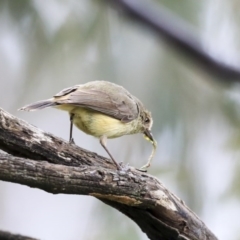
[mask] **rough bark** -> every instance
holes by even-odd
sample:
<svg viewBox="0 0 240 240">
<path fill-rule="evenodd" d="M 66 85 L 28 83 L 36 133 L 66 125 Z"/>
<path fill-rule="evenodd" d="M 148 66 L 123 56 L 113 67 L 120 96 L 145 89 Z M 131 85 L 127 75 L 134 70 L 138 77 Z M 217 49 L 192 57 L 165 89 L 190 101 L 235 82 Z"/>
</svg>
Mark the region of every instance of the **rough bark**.
<svg viewBox="0 0 240 240">
<path fill-rule="evenodd" d="M 112 163 L 112 162 L 96 154 L 72 145 L 48 133 L 42 131 L 0 109 L 0 148 L 8 152 L 10 154 L 0 153 L 0 180 L 17 183 L 44 190 L 50 193 L 81 194 L 93 196 L 122 212 L 138 224 L 142 231 L 146 233 L 149 238 L 154 240 L 179 239 L 190 239 L 195 240 L 199 239 L 214 240 L 218 239 L 206 226 L 184 203 L 184 202 L 173 194 L 154 177 L 142 172 L 140 172 L 131 167 L 125 167 L 119 172 Z"/>
</svg>

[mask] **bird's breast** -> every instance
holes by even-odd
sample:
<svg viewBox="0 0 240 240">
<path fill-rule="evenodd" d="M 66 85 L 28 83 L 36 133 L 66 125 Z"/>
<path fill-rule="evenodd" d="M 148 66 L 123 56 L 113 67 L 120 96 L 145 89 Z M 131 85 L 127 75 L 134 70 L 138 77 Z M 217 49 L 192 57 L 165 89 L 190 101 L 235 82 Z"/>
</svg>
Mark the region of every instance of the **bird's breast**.
<svg viewBox="0 0 240 240">
<path fill-rule="evenodd" d="M 77 107 L 70 112 L 74 114 L 73 121 L 74 125 L 84 132 L 88 134 L 99 138 L 100 137 L 104 135 L 109 138 L 116 138 L 121 136 L 135 133 L 139 132 L 137 126 L 138 120 L 136 119 L 128 123 L 124 123 L 119 120 L 100 113 L 89 109 Z"/>
</svg>

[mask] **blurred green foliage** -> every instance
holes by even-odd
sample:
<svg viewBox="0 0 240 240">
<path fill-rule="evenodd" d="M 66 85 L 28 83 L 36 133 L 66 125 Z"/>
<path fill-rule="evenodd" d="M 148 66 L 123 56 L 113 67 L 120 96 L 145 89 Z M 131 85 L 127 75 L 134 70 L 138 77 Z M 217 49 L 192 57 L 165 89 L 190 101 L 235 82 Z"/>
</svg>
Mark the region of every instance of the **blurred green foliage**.
<svg viewBox="0 0 240 240">
<path fill-rule="evenodd" d="M 159 142 L 158 154 L 149 173 L 155 175 L 188 204 L 221 239 L 238 239 L 233 237 L 239 236 L 239 231 L 236 225 L 229 223 L 227 219 L 232 218 L 237 222 L 240 211 L 239 196 L 240 173 L 239 154 L 240 141 L 239 126 L 240 122 L 239 105 L 239 86 L 226 86 L 222 85 L 191 59 L 172 49 L 172 46 L 164 42 L 145 28 L 133 23 L 120 12 L 110 8 L 105 1 L 71 0 L 29 1 L 25 0 L 19 1 L 0 0 L 0 89 L 0 104 L 9 111 L 14 111 L 25 103 L 48 97 L 65 87 L 97 79 L 105 79 L 122 85 L 143 101 L 152 112 L 154 119 L 153 131 Z M 234 46 L 228 43 L 228 36 L 239 36 L 239 3 L 233 0 L 223 3 L 231 9 L 222 16 L 221 0 L 201 1 L 162 1 L 157 1 L 195 27 L 203 44 L 207 46 L 209 42 L 216 41 L 217 51 L 233 52 L 239 55 L 239 39 Z M 147 239 L 142 232 L 126 217 L 96 201 L 86 232 L 83 239 Z M 115 149 L 121 159 L 122 145 L 126 148 L 127 160 L 134 166 L 141 165 L 138 161 L 144 148 L 143 156 L 147 156 L 149 150 L 146 143 L 137 139 L 127 146 L 123 140 L 120 145 L 121 150 Z M 38 117 L 60 133 L 54 119 L 53 120 L 43 113 Z M 224 24 L 212 24 L 221 18 L 222 22 L 228 21 L 232 23 L 231 28 L 225 28 L 224 36 L 220 34 Z M 3 193 L 7 188 L 1 187 L 0 202 L 8 202 L 7 198 Z M 230 56 L 222 54 L 223 61 L 229 61 Z M 76 224 L 84 221 L 79 214 Z M 238 204 L 232 205 L 232 199 L 236 200 Z M 0 229 L 4 222 L 4 217 L 0 222 Z M 94 223 L 94 231 L 90 227 Z M 221 7 L 213 8 L 214 4 Z M 227 226 L 225 232 L 222 226 Z M 227 209 L 221 213 L 222 208 Z M 85 198 L 80 204 L 84 204 Z"/>
</svg>

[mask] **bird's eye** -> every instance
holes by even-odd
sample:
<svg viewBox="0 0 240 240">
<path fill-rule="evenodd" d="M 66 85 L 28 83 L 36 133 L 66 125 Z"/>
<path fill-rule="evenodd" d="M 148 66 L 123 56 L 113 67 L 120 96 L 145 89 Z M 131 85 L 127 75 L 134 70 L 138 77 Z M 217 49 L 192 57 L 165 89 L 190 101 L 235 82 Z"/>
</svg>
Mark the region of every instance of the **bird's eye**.
<svg viewBox="0 0 240 240">
<path fill-rule="evenodd" d="M 150 121 L 150 119 L 149 118 L 145 118 L 144 122 L 147 123 L 151 122 Z"/>
</svg>

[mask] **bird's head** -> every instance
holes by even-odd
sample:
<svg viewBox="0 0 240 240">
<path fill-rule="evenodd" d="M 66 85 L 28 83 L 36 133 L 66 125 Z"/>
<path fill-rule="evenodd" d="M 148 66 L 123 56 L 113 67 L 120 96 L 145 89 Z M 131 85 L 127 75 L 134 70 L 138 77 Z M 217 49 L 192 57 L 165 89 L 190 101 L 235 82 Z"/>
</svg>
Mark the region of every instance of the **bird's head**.
<svg viewBox="0 0 240 240">
<path fill-rule="evenodd" d="M 145 110 L 140 113 L 141 121 L 141 126 L 142 124 L 141 128 L 145 138 L 150 141 L 153 142 L 155 141 L 151 132 L 152 124 L 153 124 L 153 120 L 150 112 L 146 110 Z"/>
</svg>

